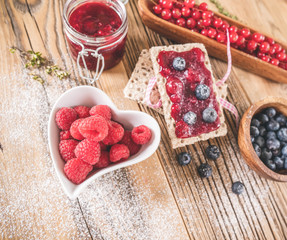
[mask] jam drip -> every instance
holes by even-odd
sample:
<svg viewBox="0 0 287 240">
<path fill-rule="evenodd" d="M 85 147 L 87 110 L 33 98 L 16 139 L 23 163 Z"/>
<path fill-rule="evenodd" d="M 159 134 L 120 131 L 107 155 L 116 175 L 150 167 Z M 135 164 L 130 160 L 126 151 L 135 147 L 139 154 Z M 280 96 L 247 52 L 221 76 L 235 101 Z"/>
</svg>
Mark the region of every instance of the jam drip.
<svg viewBox="0 0 287 240">
<path fill-rule="evenodd" d="M 171 117 L 176 121 L 175 133 L 178 138 L 185 138 L 198 136 L 202 134 L 214 131 L 220 127 L 219 110 L 219 106 L 213 88 L 213 83 L 210 71 L 206 67 L 204 63 L 205 57 L 201 49 L 197 48 L 193 48 L 192 50 L 184 52 L 166 51 L 161 51 L 158 56 L 158 62 L 160 66 L 160 72 L 163 77 L 166 78 L 166 91 L 172 103 L 171 112 Z M 213 112 L 214 119 L 211 121 L 207 118 L 203 116 L 210 108 Z"/>
</svg>

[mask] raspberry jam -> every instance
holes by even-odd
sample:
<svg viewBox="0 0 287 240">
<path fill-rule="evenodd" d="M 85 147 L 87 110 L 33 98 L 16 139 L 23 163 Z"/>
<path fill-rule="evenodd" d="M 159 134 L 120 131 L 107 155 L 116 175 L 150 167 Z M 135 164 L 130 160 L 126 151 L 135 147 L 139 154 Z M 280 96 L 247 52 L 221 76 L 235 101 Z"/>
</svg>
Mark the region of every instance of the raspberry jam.
<svg viewBox="0 0 287 240">
<path fill-rule="evenodd" d="M 185 52 L 165 51 L 161 51 L 158 56 L 158 62 L 161 67 L 160 70 L 161 75 L 166 79 L 166 91 L 172 103 L 171 110 L 171 117 L 176 121 L 175 133 L 178 138 L 185 138 L 198 136 L 202 134 L 214 131 L 220 127 L 219 111 L 219 105 L 213 89 L 213 82 L 210 71 L 206 67 L 204 62 L 205 58 L 203 51 L 198 48 L 194 48 Z M 197 87 L 202 84 L 206 85 L 210 92 L 208 96 L 203 99 L 197 96 L 195 92 L 196 92 Z M 204 121 L 203 112 L 208 108 L 212 108 L 216 115 L 215 119 L 211 122 Z M 174 64 L 174 59 L 181 57 L 183 59 L 185 65 L 184 69 L 175 69 Z M 187 118 L 186 117 L 187 112 L 192 112 L 191 117 Z M 195 121 L 193 116 L 197 119 Z"/>
<path fill-rule="evenodd" d="M 79 60 L 80 66 L 84 67 L 85 65 L 82 58 L 78 59 L 79 53 L 85 52 L 84 57 L 85 62 L 89 70 L 97 70 L 97 55 L 93 53 L 97 49 L 99 54 L 103 55 L 104 61 L 104 69 L 108 69 L 120 62 L 124 54 L 127 31 L 127 19 L 125 7 L 122 2 L 115 0 L 106 1 L 94 0 L 91 1 L 87 0 L 68 0 L 64 8 L 64 28 L 70 51 L 74 60 Z"/>
</svg>

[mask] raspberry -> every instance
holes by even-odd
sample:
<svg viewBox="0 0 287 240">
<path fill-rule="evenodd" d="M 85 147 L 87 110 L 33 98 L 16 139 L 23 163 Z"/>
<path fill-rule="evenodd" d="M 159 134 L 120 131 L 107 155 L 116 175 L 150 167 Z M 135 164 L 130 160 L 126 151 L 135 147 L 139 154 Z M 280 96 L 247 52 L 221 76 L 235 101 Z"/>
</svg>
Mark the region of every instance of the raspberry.
<svg viewBox="0 0 287 240">
<path fill-rule="evenodd" d="M 105 151 L 101 151 L 101 155 L 99 160 L 94 166 L 94 168 L 104 168 L 110 165 L 109 154 L 109 152 Z"/>
<path fill-rule="evenodd" d="M 104 151 L 108 150 L 107 149 L 107 144 L 106 146 L 103 142 L 99 142 L 101 150 Z"/>
<path fill-rule="evenodd" d="M 111 162 L 115 162 L 119 161 L 123 159 L 123 160 L 127 159 L 130 155 L 130 152 L 127 146 L 123 144 L 116 144 L 112 146 L 110 150 L 110 160 Z"/>
<path fill-rule="evenodd" d="M 60 134 L 60 140 L 65 140 L 73 138 L 72 137 L 69 130 L 65 130 L 67 131 L 61 131 Z"/>
<path fill-rule="evenodd" d="M 99 143 L 88 139 L 85 139 L 78 144 L 75 150 L 75 153 L 76 157 L 92 165 L 96 164 L 99 160 L 100 154 L 100 147 Z"/>
<path fill-rule="evenodd" d="M 141 146 L 141 145 L 135 143 L 132 139 L 131 135 L 131 131 L 125 131 L 124 135 L 121 141 L 120 142 L 120 143 L 125 145 L 129 148 L 130 154 L 131 156 L 135 154 L 140 150 Z"/>
<path fill-rule="evenodd" d="M 108 124 L 109 132 L 108 130 L 108 135 L 103 141 L 104 144 L 108 145 L 112 145 L 118 143 L 122 138 L 124 134 L 124 128 L 118 123 L 111 121 L 109 121 Z"/>
<path fill-rule="evenodd" d="M 77 113 L 79 118 L 86 118 L 90 116 L 89 112 L 90 110 L 90 108 L 85 106 L 77 106 L 75 107 L 74 108 L 74 109 Z"/>
<path fill-rule="evenodd" d="M 71 125 L 77 118 L 77 113 L 74 109 L 65 107 L 62 107 L 56 114 L 56 122 L 59 128 L 63 130 L 69 130 Z"/>
<path fill-rule="evenodd" d="M 65 164 L 64 169 L 64 171 L 66 175 L 69 180 L 76 184 L 79 184 L 84 181 L 89 173 L 90 172 L 92 171 L 93 167 L 93 166 L 77 158 L 73 158 Z"/>
<path fill-rule="evenodd" d="M 131 136 L 134 142 L 138 144 L 146 144 L 151 138 L 151 130 L 147 127 L 144 125 L 140 125 L 140 126 L 133 128 Z"/>
<path fill-rule="evenodd" d="M 102 117 L 98 115 L 96 116 L 92 116 L 85 119 L 81 122 L 78 128 L 80 132 L 84 137 L 98 142 L 103 140 L 108 134 L 108 125 L 106 120 Z"/>
<path fill-rule="evenodd" d="M 93 107 L 92 107 L 89 113 L 91 114 L 89 115 L 99 115 L 103 117 L 107 120 L 110 120 L 111 118 L 111 109 L 106 105 L 97 105 Z"/>
<path fill-rule="evenodd" d="M 73 138 L 79 140 L 83 140 L 84 138 L 80 132 L 79 131 L 78 127 L 80 124 L 84 119 L 80 118 L 82 119 L 77 119 L 77 120 L 73 122 L 70 128 L 70 132 Z"/>
<path fill-rule="evenodd" d="M 74 151 L 79 142 L 73 139 L 67 139 L 69 140 L 64 140 L 60 141 L 59 146 L 59 151 L 61 156 L 64 161 L 67 161 L 71 159 L 76 157 Z"/>
</svg>

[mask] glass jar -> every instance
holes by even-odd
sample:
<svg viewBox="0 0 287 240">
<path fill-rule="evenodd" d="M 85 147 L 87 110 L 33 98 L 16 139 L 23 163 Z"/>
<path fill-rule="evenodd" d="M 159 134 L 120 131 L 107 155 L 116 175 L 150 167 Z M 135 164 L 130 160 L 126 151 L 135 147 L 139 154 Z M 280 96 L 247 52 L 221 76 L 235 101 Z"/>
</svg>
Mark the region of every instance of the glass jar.
<svg viewBox="0 0 287 240">
<path fill-rule="evenodd" d="M 68 0 L 64 7 L 63 14 L 64 30 L 70 52 L 73 58 L 77 63 L 80 76 L 92 83 L 96 80 L 98 80 L 103 70 L 111 68 L 120 62 L 124 54 L 128 27 L 126 10 L 124 4 L 119 0 Z M 70 23 L 70 16 L 75 10 L 84 4 L 89 4 L 92 3 L 98 3 L 107 6 L 117 13 L 122 22 L 119 28 L 107 35 L 93 37 L 82 33 L 74 29 Z M 96 72 L 93 78 L 88 77 L 83 74 L 81 67 L 87 70 L 92 70 Z"/>
</svg>

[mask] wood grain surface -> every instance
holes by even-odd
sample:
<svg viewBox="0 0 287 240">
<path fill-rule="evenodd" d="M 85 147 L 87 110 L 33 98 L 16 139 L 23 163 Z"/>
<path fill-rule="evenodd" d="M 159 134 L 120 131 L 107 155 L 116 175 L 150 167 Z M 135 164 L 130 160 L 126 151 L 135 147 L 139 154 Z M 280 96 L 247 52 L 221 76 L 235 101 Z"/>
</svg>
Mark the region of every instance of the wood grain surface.
<svg viewBox="0 0 287 240">
<path fill-rule="evenodd" d="M 0 76 L 0 239 L 179 239 L 287 239 L 287 183 L 277 183 L 260 177 L 248 167 L 239 152 L 235 120 L 231 114 L 225 112 L 228 129 L 228 136 L 188 146 L 174 151 L 171 147 L 163 117 L 154 111 L 123 97 L 123 89 L 136 63 L 141 50 L 154 46 L 173 43 L 145 27 L 140 19 L 136 0 L 131 0 L 127 5 L 129 24 L 129 30 L 125 56 L 122 62 L 112 69 L 104 72 L 100 80 L 94 85 L 104 90 L 120 109 L 133 109 L 147 112 L 157 119 L 163 132 L 159 149 L 153 156 L 143 162 L 105 175 L 94 182 L 74 201 L 69 200 L 64 194 L 56 176 L 49 153 L 47 137 L 47 122 L 50 109 L 60 95 L 69 88 L 87 83 L 79 78 L 76 67 L 69 54 L 62 27 L 62 18 L 63 0 L 1 0 L 0 5 L 0 49 L 1 53 Z M 236 15 L 243 23 L 268 34 L 284 43 L 287 39 L 286 24 L 287 1 L 283 0 L 219 0 L 228 11 Z M 267 96 L 286 96 L 287 85 L 276 83 L 234 67 L 228 81 L 229 89 L 228 100 L 235 104 L 241 116 L 251 103 Z M 10 46 L 16 46 L 22 49 L 39 51 L 57 64 L 71 72 L 71 79 L 61 80 L 51 77 L 46 77 L 44 85 L 32 80 L 24 69 L 18 53 L 12 54 L 8 51 Z M 204 149 L 210 144 L 216 144 L 223 154 L 216 162 L 208 161 L 213 170 L 213 175 L 208 179 L 200 179 L 195 168 L 207 160 L 204 155 Z M 211 57 L 212 66 L 216 78 L 224 76 L 227 64 Z M 187 166 L 179 166 L 176 160 L 176 154 L 182 151 L 189 151 L 192 155 L 192 162 Z M 239 197 L 231 192 L 231 184 L 236 181 L 242 181 L 245 185 L 246 191 Z M 214 4 L 209 3 L 210 7 L 215 10 Z"/>
</svg>

